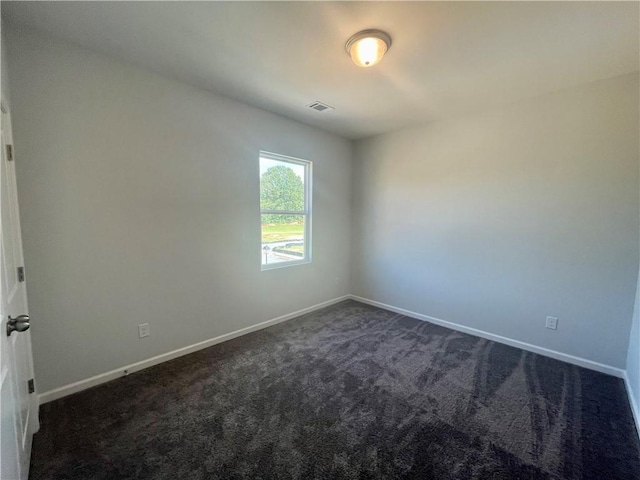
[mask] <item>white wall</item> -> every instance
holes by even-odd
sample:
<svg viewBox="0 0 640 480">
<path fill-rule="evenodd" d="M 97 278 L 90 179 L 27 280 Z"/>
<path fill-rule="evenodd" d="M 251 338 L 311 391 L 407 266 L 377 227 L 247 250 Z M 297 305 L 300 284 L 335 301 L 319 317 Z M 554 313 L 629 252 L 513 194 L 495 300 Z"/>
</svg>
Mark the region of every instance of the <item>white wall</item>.
<svg viewBox="0 0 640 480">
<path fill-rule="evenodd" d="M 638 193 L 638 73 L 557 92 L 489 112 L 446 120 L 356 142 L 353 178 L 352 293 L 391 305 L 618 368 L 625 368 L 638 269 L 639 216 Z M 547 314 L 560 318 L 557 332 L 543 328 Z"/>
<path fill-rule="evenodd" d="M 42 392 L 349 293 L 350 197 L 351 142 L 295 122 L 47 38 L 43 38 L 10 27 L 8 40 L 18 180 L 37 381 Z M 259 174 L 258 153 L 262 149 L 314 161 L 313 264 L 261 272 L 260 264 Z M 151 338 L 138 340 L 137 324 L 151 323 Z"/>
</svg>

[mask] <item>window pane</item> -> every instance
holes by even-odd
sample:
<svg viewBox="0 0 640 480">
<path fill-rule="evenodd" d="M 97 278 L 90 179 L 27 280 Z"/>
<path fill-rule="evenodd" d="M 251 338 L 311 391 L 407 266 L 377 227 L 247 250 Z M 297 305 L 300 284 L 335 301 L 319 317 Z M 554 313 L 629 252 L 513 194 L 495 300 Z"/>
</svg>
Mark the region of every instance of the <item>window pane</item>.
<svg viewBox="0 0 640 480">
<path fill-rule="evenodd" d="M 305 206 L 304 184 L 305 172 L 305 167 L 302 165 L 260 157 L 260 172 L 261 176 L 260 189 L 260 205 L 262 210 L 305 211 Z"/>
<path fill-rule="evenodd" d="M 262 215 L 262 265 L 267 265 L 278 263 L 303 260 L 305 258 L 304 245 L 304 231 L 305 215 Z"/>
</svg>

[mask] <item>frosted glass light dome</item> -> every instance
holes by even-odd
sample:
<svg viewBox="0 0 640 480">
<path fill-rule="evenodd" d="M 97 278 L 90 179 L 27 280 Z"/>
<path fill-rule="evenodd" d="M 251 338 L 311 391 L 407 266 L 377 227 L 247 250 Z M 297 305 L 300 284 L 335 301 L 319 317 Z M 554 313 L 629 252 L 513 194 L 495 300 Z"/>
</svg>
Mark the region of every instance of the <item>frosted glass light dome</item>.
<svg viewBox="0 0 640 480">
<path fill-rule="evenodd" d="M 370 67 L 376 64 L 380 61 L 391 45 L 391 37 L 386 33 L 379 30 L 364 30 L 355 34 L 347 41 L 346 46 L 347 53 L 351 56 L 352 61 L 357 65 L 361 67 Z"/>
</svg>

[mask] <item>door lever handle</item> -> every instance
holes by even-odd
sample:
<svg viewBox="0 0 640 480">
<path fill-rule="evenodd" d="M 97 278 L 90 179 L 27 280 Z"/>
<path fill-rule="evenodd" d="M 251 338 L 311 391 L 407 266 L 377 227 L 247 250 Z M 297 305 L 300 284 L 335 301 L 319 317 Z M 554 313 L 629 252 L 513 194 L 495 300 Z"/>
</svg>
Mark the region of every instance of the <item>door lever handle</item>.
<svg viewBox="0 0 640 480">
<path fill-rule="evenodd" d="M 8 317 L 7 326 L 7 336 L 9 336 L 15 331 L 20 332 L 24 332 L 30 328 L 30 319 L 29 315 L 20 315 L 14 319 L 10 316 Z"/>
</svg>

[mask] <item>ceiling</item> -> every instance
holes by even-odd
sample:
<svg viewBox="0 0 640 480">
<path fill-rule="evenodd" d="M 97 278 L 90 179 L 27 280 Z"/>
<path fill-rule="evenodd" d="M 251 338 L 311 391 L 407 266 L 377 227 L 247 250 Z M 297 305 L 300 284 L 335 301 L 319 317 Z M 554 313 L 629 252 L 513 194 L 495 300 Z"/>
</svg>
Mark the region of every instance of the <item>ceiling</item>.
<svg viewBox="0 0 640 480">
<path fill-rule="evenodd" d="M 23 25 L 144 68 L 347 137 L 360 138 L 533 96 L 592 81 L 639 70 L 639 3 L 635 2 L 10 2 L 2 1 L 2 16 L 5 22 Z M 371 68 L 356 68 L 343 48 L 351 34 L 366 28 L 380 28 L 392 35 L 393 45 L 381 63 Z M 334 106 L 336 110 L 320 113 L 305 107 L 315 100 Z"/>
</svg>

